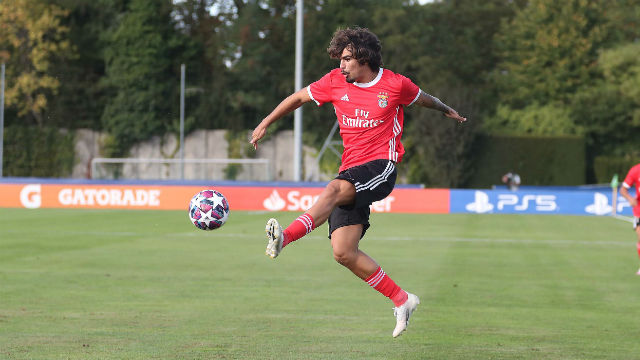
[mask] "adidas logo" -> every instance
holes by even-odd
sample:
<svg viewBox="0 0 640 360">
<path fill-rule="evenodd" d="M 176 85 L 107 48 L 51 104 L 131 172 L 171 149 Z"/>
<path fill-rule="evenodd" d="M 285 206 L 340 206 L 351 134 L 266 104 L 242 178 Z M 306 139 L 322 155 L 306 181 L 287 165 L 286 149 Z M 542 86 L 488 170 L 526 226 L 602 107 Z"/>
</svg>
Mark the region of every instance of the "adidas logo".
<svg viewBox="0 0 640 360">
<path fill-rule="evenodd" d="M 349 101 L 349 99 L 347 94 L 346 94 L 339 100 L 345 101 Z"/>
</svg>

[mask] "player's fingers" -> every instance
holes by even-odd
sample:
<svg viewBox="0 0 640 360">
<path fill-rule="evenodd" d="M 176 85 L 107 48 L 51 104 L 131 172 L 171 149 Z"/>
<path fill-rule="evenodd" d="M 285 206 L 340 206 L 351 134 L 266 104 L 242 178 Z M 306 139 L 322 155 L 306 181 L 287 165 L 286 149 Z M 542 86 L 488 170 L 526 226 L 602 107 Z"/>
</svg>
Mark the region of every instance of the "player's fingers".
<svg viewBox="0 0 640 360">
<path fill-rule="evenodd" d="M 454 111 L 451 115 L 451 117 L 455 119 L 459 122 L 465 122 L 467 120 L 466 118 L 461 116 L 456 112 Z"/>
<path fill-rule="evenodd" d="M 257 149 L 257 144 L 260 139 L 264 137 L 266 133 L 265 129 L 259 127 L 255 129 L 251 135 L 251 140 L 249 141 L 254 147 L 254 149 Z"/>
<path fill-rule="evenodd" d="M 249 142 L 249 143 L 253 145 L 255 151 L 256 149 L 257 151 L 258 144 L 257 146 L 258 141 L 260 138 L 260 136 L 254 133 L 255 134 L 252 134 L 251 138 Z"/>
<path fill-rule="evenodd" d="M 457 112 L 453 111 L 450 113 L 445 113 L 444 115 L 451 118 L 456 119 L 459 123 L 466 122 L 467 120 L 467 118 L 460 116 Z"/>
<path fill-rule="evenodd" d="M 249 142 L 249 143 L 254 144 L 259 140 L 259 136 L 255 131 L 250 135 Z"/>
</svg>

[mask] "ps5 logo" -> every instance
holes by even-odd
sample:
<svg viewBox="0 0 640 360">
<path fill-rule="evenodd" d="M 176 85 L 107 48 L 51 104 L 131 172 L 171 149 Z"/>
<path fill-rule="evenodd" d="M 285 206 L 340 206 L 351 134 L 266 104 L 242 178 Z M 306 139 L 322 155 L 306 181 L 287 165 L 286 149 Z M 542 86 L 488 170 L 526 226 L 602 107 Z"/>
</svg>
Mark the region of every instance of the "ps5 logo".
<svg viewBox="0 0 640 360">
<path fill-rule="evenodd" d="M 498 194 L 495 209 L 499 212 L 507 210 L 511 210 L 518 212 L 523 212 L 532 209 L 542 212 L 552 212 L 558 209 L 555 195 L 547 195 L 525 194 L 521 196 L 515 194 Z M 475 191 L 474 196 L 474 202 L 470 203 L 465 206 L 466 210 L 470 212 L 481 213 L 486 213 L 490 212 L 494 209 L 494 205 L 490 202 L 488 194 L 482 191 Z"/>
<path fill-rule="evenodd" d="M 525 194 L 520 200 L 518 195 L 514 194 L 499 194 L 498 197 L 497 209 L 502 210 L 507 206 L 513 206 L 513 209 L 517 211 L 526 211 L 530 206 L 535 208 L 536 211 L 540 211 L 549 212 L 557 210 L 556 195 L 543 195 Z"/>
<path fill-rule="evenodd" d="M 585 212 L 596 215 L 603 215 L 611 213 L 613 207 L 609 203 L 608 197 L 602 193 L 596 192 L 594 195 L 594 203 L 587 206 L 586 205 Z"/>
<path fill-rule="evenodd" d="M 593 203 L 585 207 L 585 211 L 590 214 L 599 215 L 604 215 L 611 214 L 613 207 L 609 202 L 609 198 L 604 194 L 597 191 L 594 195 Z M 624 197 L 620 196 L 617 198 L 616 213 L 622 213 L 626 207 L 630 207 L 629 203 Z"/>
<path fill-rule="evenodd" d="M 474 196 L 474 202 L 466 205 L 466 210 L 470 212 L 481 213 L 486 213 L 491 211 L 495 207 L 489 201 L 489 197 L 485 192 L 479 191 L 475 191 Z"/>
</svg>

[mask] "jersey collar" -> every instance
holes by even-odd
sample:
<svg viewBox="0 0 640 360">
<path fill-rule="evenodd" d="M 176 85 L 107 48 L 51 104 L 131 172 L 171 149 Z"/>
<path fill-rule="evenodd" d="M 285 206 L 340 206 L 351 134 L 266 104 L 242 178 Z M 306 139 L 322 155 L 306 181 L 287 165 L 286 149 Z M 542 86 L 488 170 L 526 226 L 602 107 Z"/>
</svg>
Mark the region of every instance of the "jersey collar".
<svg viewBox="0 0 640 360">
<path fill-rule="evenodd" d="M 379 68 L 379 71 L 375 79 L 367 83 L 362 83 L 354 82 L 353 84 L 359 87 L 363 88 L 367 88 L 375 85 L 381 79 L 383 72 L 383 68 Z"/>
</svg>

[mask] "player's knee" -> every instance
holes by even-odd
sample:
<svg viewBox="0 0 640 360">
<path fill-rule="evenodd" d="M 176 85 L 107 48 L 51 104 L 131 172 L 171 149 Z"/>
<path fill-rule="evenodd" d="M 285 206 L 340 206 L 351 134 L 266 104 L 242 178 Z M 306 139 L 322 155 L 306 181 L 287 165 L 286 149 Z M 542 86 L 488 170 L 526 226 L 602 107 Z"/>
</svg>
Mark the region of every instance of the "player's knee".
<svg viewBox="0 0 640 360">
<path fill-rule="evenodd" d="M 325 191 L 327 198 L 331 200 L 331 202 L 338 204 L 342 204 L 347 202 L 351 200 L 355 197 L 355 188 L 352 184 L 345 180 L 333 180 L 326 187 Z"/>
<path fill-rule="evenodd" d="M 340 195 L 341 187 L 339 181 L 335 180 L 327 184 L 326 191 L 328 197 L 334 198 Z"/>
<path fill-rule="evenodd" d="M 348 267 L 355 259 L 355 255 L 356 254 L 351 251 L 347 251 L 340 249 L 335 249 L 334 247 L 333 253 L 335 261 L 344 266 Z"/>
</svg>

